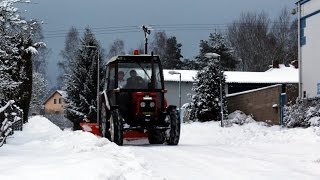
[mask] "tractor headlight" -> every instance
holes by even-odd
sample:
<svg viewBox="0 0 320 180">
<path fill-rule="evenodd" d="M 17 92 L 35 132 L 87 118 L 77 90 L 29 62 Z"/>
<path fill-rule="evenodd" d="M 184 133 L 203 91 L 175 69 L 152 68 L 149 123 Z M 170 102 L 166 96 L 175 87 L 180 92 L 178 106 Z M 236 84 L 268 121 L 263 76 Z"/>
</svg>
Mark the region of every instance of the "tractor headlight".
<svg viewBox="0 0 320 180">
<path fill-rule="evenodd" d="M 141 102 L 140 105 L 140 106 L 144 108 L 146 105 L 146 103 L 145 102 Z"/>
<path fill-rule="evenodd" d="M 151 108 L 155 107 L 155 103 L 154 102 L 150 102 L 150 104 L 149 104 Z"/>
</svg>

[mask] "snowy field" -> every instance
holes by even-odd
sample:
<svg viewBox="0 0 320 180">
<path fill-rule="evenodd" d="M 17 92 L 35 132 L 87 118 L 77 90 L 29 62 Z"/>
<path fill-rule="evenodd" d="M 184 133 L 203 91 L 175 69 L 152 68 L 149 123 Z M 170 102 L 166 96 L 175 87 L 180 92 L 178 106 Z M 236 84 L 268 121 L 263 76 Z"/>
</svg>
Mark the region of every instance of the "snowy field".
<svg viewBox="0 0 320 180">
<path fill-rule="evenodd" d="M 7 144 L 0 148 L 0 179 L 14 180 L 19 179 L 53 179 L 66 180 L 75 179 L 79 180 L 98 179 L 166 179 L 170 180 L 183 179 L 227 179 L 245 179 L 260 179 L 318 180 L 320 176 L 320 128 L 296 129 L 282 129 L 277 126 L 267 127 L 254 123 L 226 128 L 220 128 L 218 122 L 183 124 L 182 129 L 181 140 L 179 146 L 149 145 L 146 140 L 141 140 L 119 147 L 103 138 L 99 138 L 88 133 L 80 132 L 62 131 L 46 119 L 39 117 L 32 117 L 23 132 L 16 132 L 14 136 L 9 139 Z"/>
</svg>

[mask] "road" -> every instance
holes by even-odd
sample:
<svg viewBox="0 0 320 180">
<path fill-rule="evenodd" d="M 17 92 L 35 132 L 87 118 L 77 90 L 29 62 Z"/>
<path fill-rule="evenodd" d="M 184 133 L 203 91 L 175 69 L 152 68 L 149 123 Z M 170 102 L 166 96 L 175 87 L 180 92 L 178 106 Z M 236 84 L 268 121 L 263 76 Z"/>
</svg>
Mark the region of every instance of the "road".
<svg viewBox="0 0 320 180">
<path fill-rule="evenodd" d="M 320 152 L 318 151 L 320 147 L 320 128 L 298 129 L 282 129 L 278 126 L 270 127 L 262 126 L 254 123 L 243 126 L 236 126 L 225 128 L 219 127 L 219 123 L 195 123 L 182 125 L 181 139 L 178 146 L 156 145 L 149 145 L 146 140 L 137 141 L 123 147 L 134 152 L 139 161 L 143 163 L 146 169 L 150 169 L 154 179 L 167 179 L 171 180 L 188 179 L 192 180 L 197 179 L 238 179 L 257 179 L 261 180 L 266 179 L 319 179 L 320 175 Z"/>
</svg>

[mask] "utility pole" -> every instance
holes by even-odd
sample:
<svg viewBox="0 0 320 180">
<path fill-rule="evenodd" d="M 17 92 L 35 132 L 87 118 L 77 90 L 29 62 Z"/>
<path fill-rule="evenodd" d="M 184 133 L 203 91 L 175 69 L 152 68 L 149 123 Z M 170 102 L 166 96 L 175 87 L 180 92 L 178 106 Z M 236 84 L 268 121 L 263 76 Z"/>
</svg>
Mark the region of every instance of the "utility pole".
<svg viewBox="0 0 320 180">
<path fill-rule="evenodd" d="M 148 54 L 148 49 L 147 51 L 148 45 L 148 37 L 153 29 L 150 27 L 143 25 L 142 28 L 144 32 L 145 40 L 145 50 L 144 54 Z"/>
</svg>

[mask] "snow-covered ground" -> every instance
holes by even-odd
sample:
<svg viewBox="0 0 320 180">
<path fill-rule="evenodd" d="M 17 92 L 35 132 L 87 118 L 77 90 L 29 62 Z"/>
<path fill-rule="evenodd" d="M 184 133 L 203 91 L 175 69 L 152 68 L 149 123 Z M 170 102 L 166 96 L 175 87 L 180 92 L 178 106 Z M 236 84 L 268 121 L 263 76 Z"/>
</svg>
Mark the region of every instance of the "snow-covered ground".
<svg viewBox="0 0 320 180">
<path fill-rule="evenodd" d="M 23 179 L 28 180 L 90 180 L 123 179 L 150 179 L 151 175 L 149 171 L 143 167 L 132 153 L 125 149 L 118 146 L 104 138 L 99 138 L 89 133 L 79 131 L 75 132 L 69 131 L 62 131 L 47 119 L 43 117 L 37 116 L 29 119 L 29 123 L 25 124 L 23 132 L 17 132 L 7 140 L 7 144 L 0 148 L 0 180 L 19 180 Z"/>
<path fill-rule="evenodd" d="M 179 146 L 149 146 L 151 145 L 129 147 L 138 157 L 148 162 L 148 168 L 152 170 L 153 176 L 164 176 L 168 179 L 223 179 L 227 180 L 234 179 L 257 179 L 261 180 L 266 179 L 286 179 L 294 180 L 310 179 L 318 180 L 320 177 L 320 128 L 296 129 L 282 129 L 278 126 L 268 127 L 260 125 L 256 123 L 252 123 L 241 126 L 234 125 L 233 127 L 225 128 L 219 127 L 219 122 L 210 122 L 208 123 L 195 123 L 183 125 L 181 135 L 181 140 Z"/>
<path fill-rule="evenodd" d="M 61 131 L 46 119 L 38 117 L 33 117 L 22 132 L 17 132 L 13 137 L 9 139 L 7 144 L 0 148 L 0 179 L 67 179 L 138 179 L 184 179 L 246 179 L 278 179 L 299 180 L 304 179 L 315 180 L 320 178 L 320 128 L 314 127 L 306 129 L 282 129 L 278 126 L 268 127 L 253 123 L 240 126 L 236 125 L 226 128 L 219 127 L 219 122 L 182 124 L 181 140 L 179 146 L 153 145 L 147 144 L 147 140 L 141 140 L 119 147 L 103 138 L 99 138 L 87 133 L 81 132 Z"/>
</svg>

